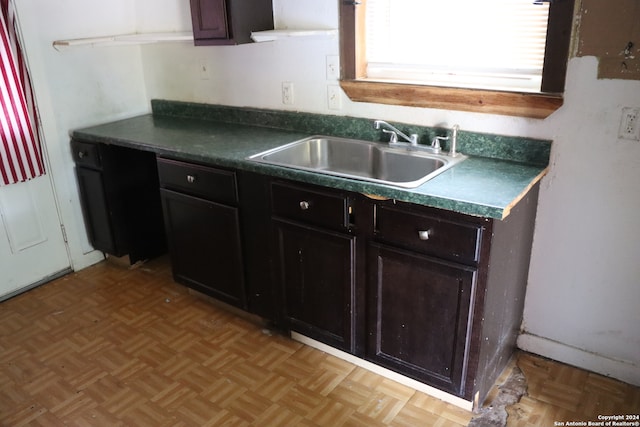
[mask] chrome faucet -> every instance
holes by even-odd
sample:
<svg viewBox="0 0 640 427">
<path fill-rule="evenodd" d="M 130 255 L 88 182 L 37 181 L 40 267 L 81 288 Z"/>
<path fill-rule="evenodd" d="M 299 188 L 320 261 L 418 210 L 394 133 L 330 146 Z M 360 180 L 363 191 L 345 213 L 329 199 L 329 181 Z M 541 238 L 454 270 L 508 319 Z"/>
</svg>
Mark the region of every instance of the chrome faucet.
<svg viewBox="0 0 640 427">
<path fill-rule="evenodd" d="M 374 120 L 374 128 L 382 131 L 391 135 L 389 144 L 398 143 L 398 135 L 400 136 L 413 146 L 417 146 L 418 144 L 419 138 L 418 134 L 412 134 L 408 136 L 393 126 L 386 122 L 381 120 Z M 389 129 L 382 128 L 383 126 Z"/>
<path fill-rule="evenodd" d="M 457 135 L 459 130 L 459 126 L 460 125 L 456 124 L 452 127 L 450 136 L 435 136 L 432 141 L 431 147 L 437 150 L 441 149 L 440 141 L 446 141 L 450 140 L 451 141 L 450 145 L 449 154 L 447 154 L 451 157 L 455 157 L 459 155 L 456 150 L 457 148 Z"/>
<path fill-rule="evenodd" d="M 457 151 L 457 136 L 459 129 L 459 125 L 455 124 L 451 129 L 450 136 L 435 136 L 430 145 L 424 144 L 418 144 L 419 139 L 419 135 L 414 133 L 408 136 L 393 126 L 386 122 L 381 120 L 374 120 L 374 128 L 390 134 L 390 138 L 389 145 L 405 147 L 409 146 L 413 149 L 417 149 L 427 151 L 436 154 L 440 154 L 442 150 L 441 141 L 445 141 L 450 140 L 449 151 L 448 155 L 451 157 L 456 157 L 460 155 Z M 399 136 L 408 142 L 398 142 L 398 136 Z"/>
</svg>

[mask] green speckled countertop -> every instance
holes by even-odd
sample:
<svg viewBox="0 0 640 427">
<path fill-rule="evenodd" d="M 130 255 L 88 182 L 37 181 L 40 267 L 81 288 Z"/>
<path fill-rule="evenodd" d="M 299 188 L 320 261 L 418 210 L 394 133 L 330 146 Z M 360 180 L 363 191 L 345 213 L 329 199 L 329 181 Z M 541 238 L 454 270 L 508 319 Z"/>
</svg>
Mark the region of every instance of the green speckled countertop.
<svg viewBox="0 0 640 427">
<path fill-rule="evenodd" d="M 546 172 L 551 142 L 547 141 L 460 132 L 458 149 L 471 157 L 417 188 L 407 189 L 257 163 L 245 158 L 251 155 L 316 134 L 350 137 L 377 141 L 381 136 L 371 126 L 372 120 L 267 110 L 260 110 L 155 100 L 151 104 L 154 113 L 72 131 L 72 136 L 78 139 L 141 149 L 172 158 L 262 173 L 268 175 L 425 205 L 477 216 L 502 219 L 508 215 L 510 210 Z M 418 132 L 426 138 L 444 134 L 442 130 L 403 125 L 399 128 L 407 133 Z"/>
</svg>

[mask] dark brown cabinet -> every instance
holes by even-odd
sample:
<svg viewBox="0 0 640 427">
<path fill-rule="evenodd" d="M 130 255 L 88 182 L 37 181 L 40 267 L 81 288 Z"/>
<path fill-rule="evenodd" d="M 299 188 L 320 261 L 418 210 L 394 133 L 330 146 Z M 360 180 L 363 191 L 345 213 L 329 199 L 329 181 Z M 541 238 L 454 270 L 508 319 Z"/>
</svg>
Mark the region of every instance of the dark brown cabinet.
<svg viewBox="0 0 640 427">
<path fill-rule="evenodd" d="M 273 21 L 272 0 L 190 0 L 195 45 L 231 45 L 251 42 L 250 36 L 252 31 L 273 30 Z"/>
<path fill-rule="evenodd" d="M 463 398 L 480 404 L 512 355 L 521 321 L 533 233 L 538 187 L 536 186 L 514 207 L 507 218 L 500 221 L 395 201 L 371 201 L 373 217 L 367 250 L 366 317 L 366 359 Z"/>
<path fill-rule="evenodd" d="M 118 232 L 118 224 L 123 222 L 121 211 L 116 206 L 112 208 L 107 196 L 107 189 L 102 171 L 76 166 L 76 172 L 87 233 L 90 242 L 94 248 L 115 256 L 124 256 L 128 251 L 128 243 L 125 238 L 125 233 Z"/>
<path fill-rule="evenodd" d="M 349 198 L 342 194 L 275 182 L 272 186 L 272 200 L 276 251 L 278 262 L 278 281 L 282 290 L 282 314 L 285 327 L 348 352 L 354 351 L 356 265 L 355 250 L 355 237 L 349 233 Z"/>
<path fill-rule="evenodd" d="M 254 313 L 280 326 L 478 404 L 482 401 L 512 356 L 521 324 L 539 186 L 534 186 L 511 210 L 503 220 L 472 216 L 394 200 L 381 200 L 356 193 L 262 175 L 163 158 L 147 152 L 73 140 L 74 157 L 89 235 L 94 246 L 113 254 L 130 253 L 136 258 L 160 249 L 166 232 L 175 280 L 201 292 Z M 162 227 L 153 230 L 158 217 Z"/>
<path fill-rule="evenodd" d="M 271 207 L 277 269 L 275 282 L 281 289 L 281 309 L 284 327 L 477 404 L 484 398 L 513 353 L 522 315 L 537 197 L 536 186 L 512 210 L 510 215 L 502 221 L 466 215 L 392 200 L 380 201 L 358 194 L 309 185 L 276 181 L 271 186 Z"/>
<path fill-rule="evenodd" d="M 155 156 L 151 153 L 121 147 L 76 140 L 72 140 L 71 145 L 73 158 L 76 164 L 76 172 L 85 222 L 89 240 L 94 248 L 118 257 L 128 255 L 131 263 L 155 257 L 166 252 L 166 246 L 157 177 L 155 170 Z"/>
<path fill-rule="evenodd" d="M 381 245 L 371 245 L 369 259 L 369 277 L 367 293 L 367 359 L 418 380 L 458 395 L 461 390 L 471 311 L 470 306 L 474 288 L 476 275 L 475 269 L 443 262 L 419 254 Z"/>
<path fill-rule="evenodd" d="M 375 204 L 373 243 L 368 247 L 367 310 L 367 334 L 366 359 L 457 395 L 461 394 L 464 383 L 465 352 L 469 347 L 473 311 L 471 305 L 477 282 L 477 263 L 483 228 L 477 224 L 459 223 L 448 221 L 431 209 L 427 214 L 409 210 L 406 206 Z"/>
<path fill-rule="evenodd" d="M 236 176 L 234 172 L 160 158 L 158 162 L 158 172 L 160 179 L 162 203 L 174 279 L 196 290 L 238 307 L 246 308 L 239 214 L 237 206 Z"/>
</svg>

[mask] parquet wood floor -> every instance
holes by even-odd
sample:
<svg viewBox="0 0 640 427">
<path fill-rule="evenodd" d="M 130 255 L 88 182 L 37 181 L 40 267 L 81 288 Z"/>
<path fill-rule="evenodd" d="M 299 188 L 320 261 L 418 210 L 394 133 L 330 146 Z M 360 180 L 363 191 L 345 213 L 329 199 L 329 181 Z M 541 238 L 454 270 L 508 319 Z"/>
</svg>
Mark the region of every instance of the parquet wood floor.
<svg viewBox="0 0 640 427">
<path fill-rule="evenodd" d="M 158 259 L 133 270 L 105 262 L 64 277 L 0 304 L 0 426 L 9 426 L 273 426 L 466 426 L 472 414 L 265 329 L 262 325 L 212 304 L 172 281 L 167 259 Z M 579 419 L 601 413 L 637 413 L 640 406 L 639 389 L 527 354 L 518 360 L 530 383 L 530 392 L 511 411 L 509 426 L 546 426 L 563 419 Z"/>
</svg>

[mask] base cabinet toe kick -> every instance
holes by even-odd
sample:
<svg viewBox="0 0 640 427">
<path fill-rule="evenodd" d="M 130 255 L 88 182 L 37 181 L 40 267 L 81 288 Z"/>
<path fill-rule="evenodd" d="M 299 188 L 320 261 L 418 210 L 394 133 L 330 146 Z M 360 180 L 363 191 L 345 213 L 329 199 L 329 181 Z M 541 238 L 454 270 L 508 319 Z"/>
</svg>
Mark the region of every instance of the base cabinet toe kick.
<svg viewBox="0 0 640 427">
<path fill-rule="evenodd" d="M 167 243 L 175 281 L 267 320 L 276 327 L 308 338 L 355 358 L 399 374 L 478 407 L 512 357 L 522 317 L 539 186 L 535 185 L 503 220 L 473 216 L 394 200 L 379 200 L 357 193 L 273 177 L 261 174 L 153 155 L 153 170 L 145 170 L 154 188 L 137 187 L 137 198 L 152 192 L 162 227 L 158 232 Z M 112 216 L 127 217 L 131 209 L 110 207 L 108 182 L 109 154 L 101 154 L 104 147 L 75 142 L 72 147 L 82 155 L 74 156 L 85 216 L 94 245 L 107 252 L 119 252 L 121 224 L 109 220 Z M 145 237 L 127 236 L 127 250 Z M 96 217 L 106 224 L 106 228 L 95 227 Z M 97 193 L 107 197 L 94 200 Z"/>
</svg>

